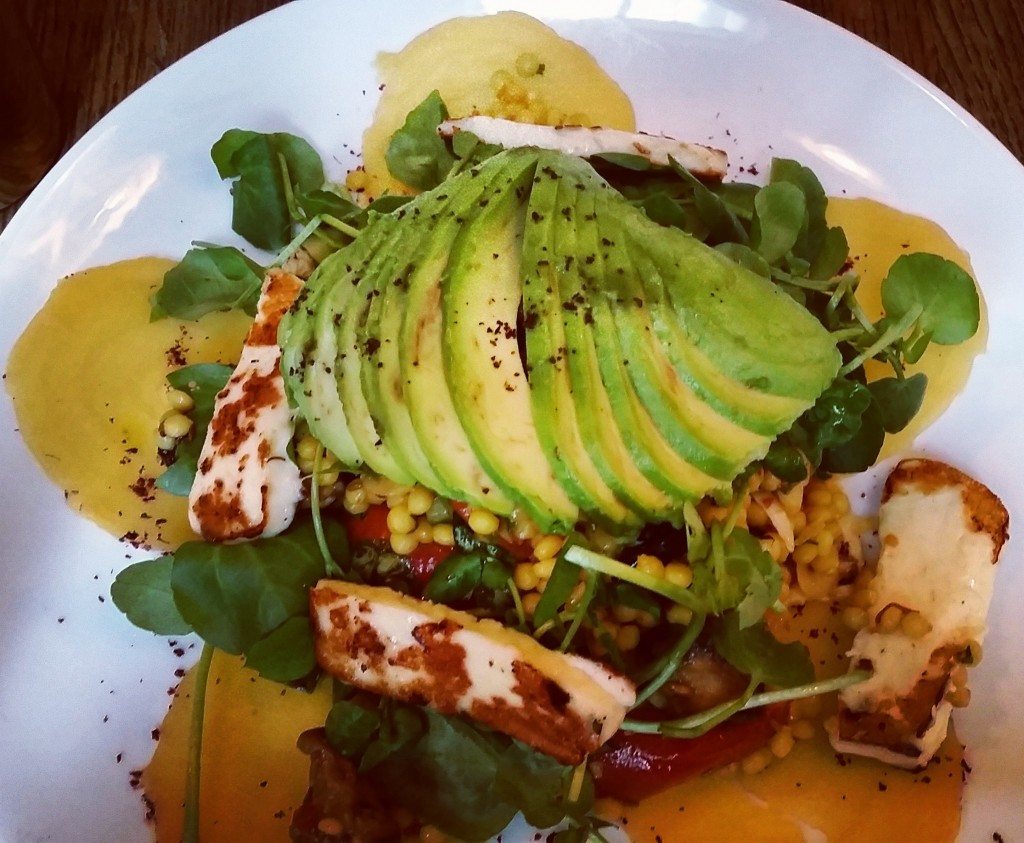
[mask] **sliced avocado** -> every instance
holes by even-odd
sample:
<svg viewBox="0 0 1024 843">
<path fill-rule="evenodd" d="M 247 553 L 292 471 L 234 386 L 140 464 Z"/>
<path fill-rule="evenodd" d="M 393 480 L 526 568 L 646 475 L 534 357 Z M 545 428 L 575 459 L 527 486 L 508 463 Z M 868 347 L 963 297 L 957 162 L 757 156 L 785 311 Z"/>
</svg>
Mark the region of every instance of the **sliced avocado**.
<svg viewBox="0 0 1024 843">
<path fill-rule="evenodd" d="M 461 228 L 454 242 L 449 265 L 442 283 L 442 309 L 444 316 L 442 343 L 446 377 L 459 419 L 481 464 L 509 498 L 519 501 L 542 529 L 567 528 L 577 520 L 579 510 L 566 494 L 552 472 L 538 438 L 531 405 L 530 390 L 518 346 L 517 325 L 522 289 L 520 266 L 526 198 L 538 155 L 531 149 L 507 152 L 519 165 L 485 207 Z"/>
<path fill-rule="evenodd" d="M 514 503 L 482 466 L 460 421 L 446 377 L 442 344 L 443 324 L 441 290 L 453 242 L 466 218 L 476 210 L 488 206 L 498 187 L 520 172 L 523 163 L 506 155 L 499 155 L 445 184 L 455 186 L 457 182 L 472 182 L 476 190 L 459 188 L 459 199 L 451 205 L 451 213 L 442 215 L 433 224 L 433 236 L 424 242 L 405 292 L 405 305 L 398 332 L 398 360 L 402 394 L 419 443 L 449 496 L 502 515 L 512 514 Z M 391 364 L 386 360 L 384 370 Z"/>
<path fill-rule="evenodd" d="M 828 332 L 809 312 L 769 281 L 679 230 L 661 227 L 647 219 L 638 209 L 617 216 L 632 241 L 650 257 L 668 293 L 679 325 L 693 348 L 716 369 L 735 382 L 750 388 L 754 406 L 743 409 L 755 418 L 759 418 L 757 393 L 795 399 L 805 406 L 814 401 L 834 377 L 840 365 L 840 356 Z"/>
<path fill-rule="evenodd" d="M 604 480 L 584 446 L 577 421 L 568 361 L 571 352 L 565 341 L 560 290 L 562 275 L 572 271 L 576 260 L 576 202 L 584 186 L 570 171 L 562 158 L 541 154 L 526 211 L 522 253 L 523 305 L 530 392 L 537 435 L 554 475 L 571 500 L 586 514 L 598 523 L 614 526 L 637 526 L 640 522 L 639 516 L 622 502 Z"/>
<path fill-rule="evenodd" d="M 576 242 L 575 259 L 560 277 L 559 294 L 572 394 L 581 438 L 597 469 L 617 497 L 643 516 L 647 522 L 677 520 L 684 500 L 680 496 L 669 495 L 649 480 L 633 457 L 615 417 L 611 401 L 602 382 L 593 332 L 594 318 L 589 291 L 599 288 L 599 280 L 593 277 L 593 256 L 585 251 L 585 242 L 596 242 L 596 234 L 580 233 L 585 226 L 593 230 L 594 196 L 592 191 L 580 191 L 574 214 Z M 625 431 L 629 437 L 635 436 L 635 429 L 630 428 Z"/>
<path fill-rule="evenodd" d="M 379 436 L 398 464 L 419 483 L 447 497 L 457 497 L 459 489 L 442 481 L 421 446 L 406 404 L 399 364 L 399 331 L 406 304 L 406 292 L 423 250 L 433 234 L 438 221 L 451 212 L 463 193 L 469 194 L 461 203 L 473 203 L 480 193 L 477 180 L 456 180 L 449 183 L 444 190 L 422 194 L 396 214 L 408 230 L 404 238 L 390 249 L 389 261 L 377 286 L 379 293 L 371 300 L 365 321 L 357 330 L 357 345 L 365 350 L 360 369 L 362 390 Z"/>
<path fill-rule="evenodd" d="M 363 269 L 379 245 L 393 230 L 395 220 L 385 217 L 375 217 L 354 242 L 325 259 L 307 282 L 292 308 L 282 321 L 278 339 L 282 347 L 281 369 L 288 393 L 315 437 L 336 456 L 343 466 L 354 469 L 364 462 L 352 436 L 338 393 L 335 373 L 336 347 L 333 314 L 326 316 L 326 327 L 316 318 L 323 313 L 323 301 L 330 299 L 340 302 L 353 290 L 352 277 Z"/>
<path fill-rule="evenodd" d="M 358 331 L 365 321 L 373 298 L 381 294 L 380 287 L 395 263 L 394 254 L 401 250 L 402 242 L 409 234 L 410 227 L 396 222 L 389 237 L 380 244 L 360 274 L 352 276 L 352 284 L 337 285 L 333 295 L 325 298 L 317 318 L 317 340 L 326 347 L 329 343 L 328 334 L 336 333 L 336 361 L 333 367 L 344 415 L 353 438 L 365 464 L 376 473 L 404 485 L 411 485 L 417 479 L 400 465 L 378 431 L 379 422 L 373 417 L 362 389 L 361 366 L 365 357 L 375 355 L 374 345 L 365 346 L 359 342 Z"/>
<path fill-rule="evenodd" d="M 736 425 L 715 411 L 677 377 L 652 329 L 641 277 L 645 269 L 634 261 L 644 255 L 633 253 L 619 221 L 620 215 L 631 208 L 616 197 L 604 201 L 599 197 L 596 210 L 601 252 L 605 268 L 605 285 L 631 380 L 637 393 L 664 437 L 687 462 L 712 476 L 728 482 L 749 460 L 751 454 L 768 445 L 762 437 Z"/>
<path fill-rule="evenodd" d="M 727 487 L 727 483 L 700 470 L 683 458 L 664 437 L 635 390 L 629 375 L 627 356 L 621 345 L 606 286 L 607 270 L 598 228 L 596 210 L 578 217 L 579 252 L 582 262 L 583 281 L 579 305 L 588 321 L 604 393 L 607 397 L 616 423 L 634 464 L 648 481 L 674 502 L 678 514 L 673 523 L 679 523 L 683 502 L 694 502 L 710 492 Z"/>
</svg>

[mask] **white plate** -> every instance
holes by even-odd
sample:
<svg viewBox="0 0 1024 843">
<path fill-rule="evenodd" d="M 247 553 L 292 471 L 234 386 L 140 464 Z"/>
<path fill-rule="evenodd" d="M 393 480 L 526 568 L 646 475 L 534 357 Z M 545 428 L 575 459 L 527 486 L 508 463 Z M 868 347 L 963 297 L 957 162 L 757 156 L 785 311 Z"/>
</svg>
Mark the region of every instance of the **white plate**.
<svg viewBox="0 0 1024 843">
<path fill-rule="evenodd" d="M 1024 169 L 986 130 L 940 92 L 898 62 L 842 30 L 788 5 L 750 0 L 578 0 L 562 3 L 514 2 L 588 48 L 634 99 L 640 128 L 721 144 L 734 164 L 767 164 L 772 154 L 800 158 L 820 175 L 828 191 L 870 196 L 938 221 L 970 254 L 991 313 L 991 338 L 965 392 L 917 444 L 919 450 L 951 461 L 980 477 L 1001 495 L 1014 517 L 1024 517 L 1024 457 L 1016 441 L 1024 408 L 1024 289 L 1019 282 L 1024 261 Z M 211 144 L 228 127 L 294 131 L 313 141 L 337 179 L 350 164 L 377 97 L 372 61 L 378 49 L 398 49 L 417 33 L 448 17 L 498 9 L 491 0 L 423 4 L 412 0 L 359 4 L 312 0 L 285 6 L 215 40 L 159 75 L 101 120 L 48 174 L 0 237 L 0 346 L 4 356 L 59 277 L 83 267 L 140 255 L 181 256 L 193 238 L 237 244 L 229 229 L 230 197 L 208 158 Z M 129 770 L 144 766 L 153 748 L 150 733 L 166 711 L 176 660 L 164 640 L 134 629 L 105 598 L 113 575 L 125 562 L 127 549 L 70 511 L 30 458 L 17 435 L 10 401 L 0 400 L 0 513 L 0 841 L 127 841 L 147 838 L 138 796 L 128 786 Z M 990 840 L 994 831 L 1016 840 L 1024 829 L 1024 719 L 1018 715 L 1024 688 L 1019 642 L 1024 639 L 1022 544 L 1013 539 L 1000 566 L 984 663 L 973 673 L 975 703 L 957 719 L 975 769 L 967 789 L 963 840 Z"/>
</svg>

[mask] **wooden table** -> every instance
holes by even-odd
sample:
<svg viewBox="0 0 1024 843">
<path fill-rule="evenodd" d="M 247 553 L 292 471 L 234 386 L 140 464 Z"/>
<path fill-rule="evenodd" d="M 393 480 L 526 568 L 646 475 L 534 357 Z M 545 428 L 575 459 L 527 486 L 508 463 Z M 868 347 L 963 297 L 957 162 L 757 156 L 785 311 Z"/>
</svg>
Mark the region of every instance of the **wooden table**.
<svg viewBox="0 0 1024 843">
<path fill-rule="evenodd" d="M 123 98 L 168 65 L 228 29 L 281 4 L 280 0 L 172 0 L 0 0 L 22 4 L 31 35 L 40 47 L 49 81 L 68 131 L 67 147 Z M 839 24 L 883 48 L 931 80 L 974 114 L 1020 159 L 1024 161 L 1024 0 L 798 0 L 798 4 Z M 14 210 L 0 211 L 0 230 Z"/>
</svg>

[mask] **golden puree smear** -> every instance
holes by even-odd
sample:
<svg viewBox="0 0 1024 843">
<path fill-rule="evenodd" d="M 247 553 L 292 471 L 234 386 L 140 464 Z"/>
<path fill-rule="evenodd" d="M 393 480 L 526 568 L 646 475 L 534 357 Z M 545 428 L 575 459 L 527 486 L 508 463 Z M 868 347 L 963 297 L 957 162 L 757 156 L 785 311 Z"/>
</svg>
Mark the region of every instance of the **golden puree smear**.
<svg viewBox="0 0 1024 843">
<path fill-rule="evenodd" d="M 968 256 L 939 225 L 923 217 L 901 212 L 873 199 L 829 198 L 827 217 L 830 225 L 844 227 L 855 269 L 861 279 L 857 297 L 869 318 L 876 319 L 882 316 L 880 284 L 893 263 L 901 255 L 916 252 L 930 252 L 955 262 L 973 276 Z M 918 363 L 907 367 L 907 374 L 924 373 L 929 379 L 922 408 L 906 429 L 897 434 L 887 436 L 880 459 L 907 451 L 917 435 L 938 418 L 965 386 L 975 358 L 985 350 L 988 332 L 987 310 L 982 297 L 979 329 L 974 337 L 959 345 L 947 346 L 931 343 Z M 891 368 L 875 361 L 867 361 L 866 368 L 870 380 L 892 376 Z"/>
<path fill-rule="evenodd" d="M 295 747 L 301 731 L 322 726 L 331 707 L 330 682 L 323 682 L 313 694 L 261 678 L 243 665 L 243 658 L 215 652 L 207 686 L 201 771 L 200 838 L 204 843 L 278 843 L 287 839 L 292 813 L 300 805 L 307 787 L 310 760 Z M 168 714 L 160 728 L 160 739 L 153 758 L 142 775 L 141 786 L 153 809 L 157 843 L 178 843 L 181 839 L 194 670 L 180 684 Z"/>
<path fill-rule="evenodd" d="M 635 117 L 629 98 L 585 49 L 563 38 L 538 20 L 518 12 L 504 12 L 488 16 L 453 18 L 421 34 L 397 53 L 380 53 L 377 62 L 383 89 L 374 119 L 362 138 L 365 177 L 358 180 L 368 196 L 411 191 L 390 176 L 385 160 L 387 145 L 394 132 L 402 126 L 408 113 L 437 89 L 453 118 L 481 114 L 549 125 L 570 124 L 594 125 L 631 131 L 635 129 Z"/>
<path fill-rule="evenodd" d="M 155 489 L 155 480 L 164 470 L 157 456 L 157 425 L 169 406 L 165 374 L 189 362 L 235 362 L 250 319 L 242 313 L 211 314 L 196 323 L 169 319 L 149 322 L 150 297 L 174 262 L 156 258 L 140 258 L 76 273 L 62 280 L 18 340 L 9 359 L 6 382 L 24 441 L 47 475 L 66 492 L 68 504 L 111 533 L 134 543 L 168 548 L 194 538 L 187 521 L 185 500 Z"/>
<path fill-rule="evenodd" d="M 960 799 L 963 781 L 962 750 L 952 731 L 934 761 L 920 773 L 897 769 L 870 759 L 835 755 L 820 722 L 816 722 L 814 738 L 799 741 L 789 754 L 754 775 L 731 770 L 712 773 L 657 794 L 634 807 L 607 800 L 599 804 L 602 817 L 622 823 L 634 843 L 683 840 L 740 841 L 747 843 L 802 843 L 807 840 L 856 841 L 860 843 L 887 843 L 894 840 L 926 840 L 932 843 L 955 840 L 960 823 Z M 847 672 L 845 654 L 853 637 L 829 603 L 815 601 L 782 616 L 769 615 L 772 631 L 783 641 L 799 640 L 808 646 L 819 679 Z M 819 720 L 834 711 L 834 694 L 824 704 Z"/>
</svg>

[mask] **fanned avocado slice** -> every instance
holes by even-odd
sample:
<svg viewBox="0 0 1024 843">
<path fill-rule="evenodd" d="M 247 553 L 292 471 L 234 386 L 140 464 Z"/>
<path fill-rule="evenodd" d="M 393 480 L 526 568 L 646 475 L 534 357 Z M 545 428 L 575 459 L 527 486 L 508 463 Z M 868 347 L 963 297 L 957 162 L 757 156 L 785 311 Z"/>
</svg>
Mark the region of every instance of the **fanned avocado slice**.
<svg viewBox="0 0 1024 843">
<path fill-rule="evenodd" d="M 679 230 L 658 226 L 632 207 L 617 217 L 631 241 L 649 257 L 674 308 L 677 325 L 700 357 L 731 380 L 750 389 L 746 394 L 730 394 L 725 406 L 732 406 L 735 399 L 747 398 L 743 411 L 755 418 L 761 417 L 760 404 L 766 395 L 793 399 L 807 406 L 829 385 L 840 367 L 840 355 L 831 338 L 815 317 L 772 283 Z"/>
<path fill-rule="evenodd" d="M 447 381 L 459 419 L 481 464 L 510 498 L 517 500 L 543 529 L 566 528 L 576 522 L 579 512 L 554 476 L 538 439 L 531 406 L 530 392 L 518 346 L 517 325 L 522 289 L 520 268 L 525 201 L 537 159 L 534 151 L 518 150 L 505 153 L 522 164 L 508 181 L 472 219 L 462 226 L 454 242 L 449 266 L 442 284 L 442 309 L 444 316 L 442 343 Z"/>
<path fill-rule="evenodd" d="M 421 447 L 440 479 L 443 494 L 502 515 L 512 514 L 514 503 L 482 466 L 459 419 L 445 373 L 442 344 L 443 322 L 441 303 L 442 280 L 447 270 L 452 242 L 466 219 L 489 204 L 499 187 L 518 177 L 525 163 L 507 155 L 500 155 L 457 177 L 450 185 L 458 188 L 458 200 L 451 203 L 450 212 L 433 221 L 433 236 L 423 243 L 405 293 L 403 310 L 388 311 L 388 334 L 397 337 L 398 371 L 387 376 L 401 378 L 402 396 Z M 396 316 L 400 318 L 397 332 L 390 333 Z M 385 358 L 383 371 L 389 371 L 390 361 Z"/>
<path fill-rule="evenodd" d="M 569 367 L 570 349 L 566 346 L 560 291 L 563 275 L 572 272 L 576 259 L 576 202 L 585 185 L 570 172 L 564 158 L 540 155 L 526 214 L 522 255 L 523 305 L 530 392 L 537 435 L 554 475 L 571 500 L 596 522 L 618 526 L 639 525 L 640 519 L 617 496 L 604 480 L 583 444 L 573 398 Z"/>
<path fill-rule="evenodd" d="M 684 499 L 668 494 L 649 480 L 632 455 L 616 419 L 611 400 L 602 382 L 593 332 L 595 321 L 591 299 L 592 292 L 600 289 L 600 280 L 593 275 L 595 259 L 593 253 L 586 251 L 586 244 L 596 242 L 595 231 L 593 190 L 579 191 L 574 214 L 576 244 L 573 263 L 560 275 L 559 295 L 575 415 L 583 443 L 604 480 L 620 499 L 650 522 L 678 520 Z M 644 463 L 651 472 L 650 459 L 645 452 Z M 624 431 L 631 437 L 635 437 L 635 427 Z"/>
<path fill-rule="evenodd" d="M 386 269 L 376 288 L 380 292 L 371 300 L 365 322 L 357 331 L 357 344 L 365 350 L 374 349 L 363 356 L 361 367 L 362 390 L 379 436 L 400 467 L 421 484 L 447 497 L 458 497 L 460 489 L 443 481 L 436 471 L 421 445 L 406 403 L 399 361 L 400 326 L 407 304 L 407 292 L 423 252 L 435 236 L 435 228 L 441 220 L 473 204 L 482 192 L 478 179 L 453 179 L 442 189 L 423 194 L 398 212 L 409 231 L 402 241 L 391 249 Z"/>
<path fill-rule="evenodd" d="M 634 464 L 648 481 L 674 502 L 679 515 L 671 521 L 678 523 L 681 519 L 681 508 L 686 501 L 694 502 L 710 492 L 726 488 L 728 484 L 702 471 L 684 459 L 664 437 L 635 390 L 629 375 L 626 351 L 621 347 L 606 282 L 608 270 L 603 256 L 607 249 L 602 246 L 598 229 L 596 211 L 578 216 L 579 251 L 583 261 L 582 271 L 586 280 L 582 287 L 583 300 L 578 302 L 589 320 L 601 380 L 616 423 Z"/>
<path fill-rule="evenodd" d="M 354 469 L 363 463 L 362 457 L 352 437 L 338 393 L 335 372 L 336 361 L 335 310 L 325 313 L 324 300 L 331 300 L 344 307 L 343 300 L 353 291 L 352 276 L 360 273 L 375 253 L 376 248 L 391 234 L 396 221 L 389 217 L 378 216 L 372 220 L 354 242 L 325 259 L 307 282 L 292 308 L 282 321 L 278 339 L 282 347 L 281 369 L 288 393 L 315 437 L 336 456 L 343 466 Z"/>
<path fill-rule="evenodd" d="M 371 470 L 400 484 L 411 485 L 417 479 L 399 464 L 378 431 L 379 421 L 374 418 L 362 389 L 361 366 L 366 357 L 375 357 L 376 347 L 360 342 L 359 332 L 367 317 L 372 300 L 381 294 L 380 288 L 396 264 L 395 255 L 401 251 L 411 229 L 399 219 L 388 239 L 380 244 L 361 274 L 352 278 L 352 289 L 341 291 L 336 287 L 335 295 L 326 299 L 322 306 L 327 309 L 318 316 L 318 340 L 327 346 L 326 332 L 336 331 L 337 350 L 334 371 L 344 413 L 349 429 L 364 462 Z M 395 215 L 409 207 L 404 205 Z"/>
<path fill-rule="evenodd" d="M 623 201 L 614 196 L 610 201 L 599 198 L 596 209 L 601 252 L 605 268 L 605 284 L 621 346 L 633 386 L 662 435 L 685 460 L 707 474 L 728 482 L 761 446 L 768 447 L 763 438 L 734 424 L 716 412 L 676 376 L 652 330 L 644 289 L 640 280 L 644 268 L 634 260 L 644 256 L 632 254 L 618 217 L 630 208 Z"/>
</svg>

